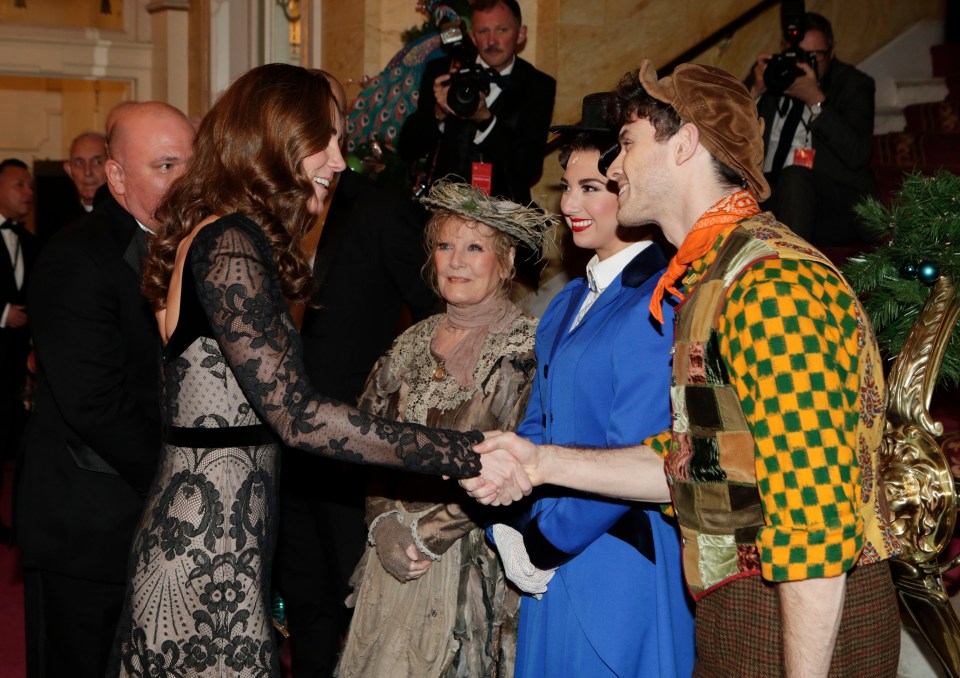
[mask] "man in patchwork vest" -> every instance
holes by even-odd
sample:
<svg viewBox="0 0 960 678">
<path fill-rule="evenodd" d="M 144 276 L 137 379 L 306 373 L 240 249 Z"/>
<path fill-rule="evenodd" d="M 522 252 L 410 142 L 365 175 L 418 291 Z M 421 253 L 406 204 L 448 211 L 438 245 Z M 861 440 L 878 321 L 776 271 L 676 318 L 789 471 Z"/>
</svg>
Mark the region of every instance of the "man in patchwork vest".
<svg viewBox="0 0 960 678">
<path fill-rule="evenodd" d="M 685 63 L 660 80 L 649 60 L 638 71 L 624 76 L 618 88 L 621 149 L 606 174 L 619 185 L 619 221 L 625 225 L 657 224 L 677 250 L 655 292 L 649 311 L 659 321 L 664 303 L 676 304 L 671 391 L 673 428 L 637 447 L 615 450 L 585 450 L 533 445 L 514 434 L 491 435 L 477 450 L 509 449 L 533 485 L 548 483 L 621 498 L 671 503 L 681 527 L 685 578 L 696 603 L 697 676 L 896 676 L 899 648 L 899 617 L 887 559 L 901 550 L 887 523 L 875 469 L 884 423 L 885 386 L 872 327 L 848 283 L 824 256 L 757 205 L 770 194 L 763 172 L 763 131 L 753 100 L 738 79 L 718 68 Z M 475 479 L 461 482 L 481 502 L 507 504 L 516 488 Z"/>
</svg>

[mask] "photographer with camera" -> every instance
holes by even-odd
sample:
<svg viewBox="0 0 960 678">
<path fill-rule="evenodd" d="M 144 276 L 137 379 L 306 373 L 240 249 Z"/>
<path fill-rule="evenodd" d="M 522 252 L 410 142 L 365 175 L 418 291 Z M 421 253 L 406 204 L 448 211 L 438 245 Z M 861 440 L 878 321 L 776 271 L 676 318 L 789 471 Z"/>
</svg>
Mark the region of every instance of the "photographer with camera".
<svg viewBox="0 0 960 678">
<path fill-rule="evenodd" d="M 773 190 L 772 197 L 762 205 L 806 240 L 817 246 L 847 243 L 860 240 L 852 207 L 868 196 L 878 195 L 869 163 L 872 150 L 875 84 L 871 78 L 854 67 L 835 58 L 835 46 L 832 26 L 827 19 L 816 13 L 803 13 L 803 2 L 783 4 L 784 50 L 778 55 L 761 54 L 746 84 L 757 101 L 758 113 L 765 123 L 764 141 L 765 153 L 764 171 Z M 799 6 L 799 12 L 790 12 L 790 4 Z"/>
<path fill-rule="evenodd" d="M 471 29 L 468 37 L 443 33 L 451 55 L 429 62 L 422 77 L 417 110 L 406 119 L 399 140 L 399 153 L 406 161 L 423 163 L 425 185 L 452 173 L 487 192 L 524 204 L 531 201 L 530 187 L 539 179 L 542 172 L 545 145 L 555 97 L 556 81 L 516 55 L 526 39 L 527 27 L 522 24 L 521 10 L 516 0 L 475 0 L 471 5 Z"/>
</svg>

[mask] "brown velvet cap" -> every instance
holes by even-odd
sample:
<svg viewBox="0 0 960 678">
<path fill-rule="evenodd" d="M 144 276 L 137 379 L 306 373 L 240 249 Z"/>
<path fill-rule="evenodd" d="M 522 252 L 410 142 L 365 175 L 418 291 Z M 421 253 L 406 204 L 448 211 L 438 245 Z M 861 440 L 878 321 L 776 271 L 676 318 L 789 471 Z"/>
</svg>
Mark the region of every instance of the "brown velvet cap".
<svg viewBox="0 0 960 678">
<path fill-rule="evenodd" d="M 673 107 L 683 122 L 695 124 L 700 134 L 700 141 L 711 154 L 744 177 L 751 191 L 762 201 L 770 196 L 770 189 L 763 172 L 764 151 L 763 146 L 763 121 L 759 119 L 755 103 L 744 85 L 727 71 L 714 67 L 688 63 L 677 66 L 672 75 L 658 79 L 655 68 L 650 60 L 643 60 L 638 76 L 645 90 L 654 98 Z"/>
</svg>

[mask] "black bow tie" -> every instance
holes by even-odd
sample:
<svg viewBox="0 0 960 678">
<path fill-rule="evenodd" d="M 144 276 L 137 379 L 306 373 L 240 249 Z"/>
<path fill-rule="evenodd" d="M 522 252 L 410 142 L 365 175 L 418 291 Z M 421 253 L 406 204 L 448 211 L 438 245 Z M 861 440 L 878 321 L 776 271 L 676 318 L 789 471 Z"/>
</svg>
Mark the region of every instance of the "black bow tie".
<svg viewBox="0 0 960 678">
<path fill-rule="evenodd" d="M 21 225 L 20 223 L 9 220 L 0 225 L 0 230 L 9 229 L 14 230 L 18 229 Z"/>
</svg>

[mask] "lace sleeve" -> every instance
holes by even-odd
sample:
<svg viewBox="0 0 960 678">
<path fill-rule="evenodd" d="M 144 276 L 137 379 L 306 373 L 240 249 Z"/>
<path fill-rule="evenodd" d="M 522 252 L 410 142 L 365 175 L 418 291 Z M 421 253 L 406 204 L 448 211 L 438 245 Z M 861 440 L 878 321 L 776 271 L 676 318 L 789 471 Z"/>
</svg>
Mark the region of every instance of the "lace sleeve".
<svg viewBox="0 0 960 678">
<path fill-rule="evenodd" d="M 310 383 L 303 365 L 301 339 L 287 311 L 269 245 L 257 225 L 240 215 L 232 215 L 202 229 L 191 245 L 190 262 L 197 284 L 197 293 L 224 356 L 250 404 L 264 422 L 269 424 L 288 446 L 344 461 L 395 467 L 428 474 L 444 474 L 454 477 L 478 476 L 481 462 L 470 447 L 483 437 L 477 432 L 434 430 L 419 425 L 390 422 L 316 393 Z"/>
</svg>

